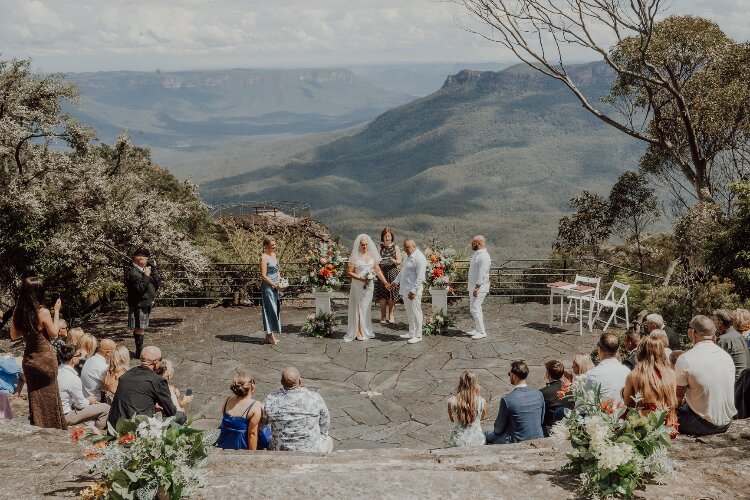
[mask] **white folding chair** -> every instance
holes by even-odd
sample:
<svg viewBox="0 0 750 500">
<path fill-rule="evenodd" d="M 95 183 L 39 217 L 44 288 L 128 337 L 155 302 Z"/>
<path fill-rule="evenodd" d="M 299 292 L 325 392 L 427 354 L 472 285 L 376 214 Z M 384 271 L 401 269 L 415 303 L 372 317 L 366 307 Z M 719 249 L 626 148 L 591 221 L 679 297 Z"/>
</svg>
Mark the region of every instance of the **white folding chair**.
<svg viewBox="0 0 750 500">
<path fill-rule="evenodd" d="M 595 288 L 593 296 L 569 296 L 565 297 L 569 302 L 565 318 L 566 323 L 571 312 L 571 308 L 574 302 L 576 303 L 575 317 L 579 317 L 584 313 L 583 304 L 584 302 L 588 302 L 593 299 L 600 299 L 600 289 L 601 277 L 588 277 L 579 275 L 575 275 L 574 285 L 589 285 Z M 589 314 L 588 323 L 591 323 L 591 316 Z"/>
<path fill-rule="evenodd" d="M 612 309 L 612 312 L 605 324 L 603 330 L 605 333 L 611 322 L 617 323 L 617 311 L 622 307 L 625 313 L 624 319 L 626 324 L 626 328 L 629 328 L 629 313 L 628 308 L 627 295 L 630 285 L 625 284 L 615 280 L 604 299 L 594 299 L 593 302 L 597 309 L 595 317 L 590 321 L 589 326 L 591 331 L 595 322 L 599 319 L 602 309 Z"/>
</svg>

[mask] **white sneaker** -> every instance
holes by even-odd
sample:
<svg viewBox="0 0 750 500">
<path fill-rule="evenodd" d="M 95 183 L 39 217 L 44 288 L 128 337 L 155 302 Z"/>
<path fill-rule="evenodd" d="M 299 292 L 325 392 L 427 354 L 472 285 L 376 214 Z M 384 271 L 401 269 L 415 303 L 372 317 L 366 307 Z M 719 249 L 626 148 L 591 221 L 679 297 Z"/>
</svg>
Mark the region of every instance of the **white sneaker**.
<svg viewBox="0 0 750 500">
<path fill-rule="evenodd" d="M 471 337 L 479 333 L 476 329 L 466 332 L 466 336 L 467 335 Z"/>
<path fill-rule="evenodd" d="M 399 336 L 399 337 L 404 339 L 408 339 L 412 338 L 412 335 L 408 333 L 407 333 Z"/>
<path fill-rule="evenodd" d="M 422 339 L 420 336 L 419 338 L 415 337 L 416 338 L 411 338 L 406 342 L 409 344 L 415 344 L 422 341 Z"/>
<path fill-rule="evenodd" d="M 476 340 L 481 339 L 487 337 L 487 333 L 476 333 L 475 335 L 471 336 L 471 339 Z"/>
</svg>

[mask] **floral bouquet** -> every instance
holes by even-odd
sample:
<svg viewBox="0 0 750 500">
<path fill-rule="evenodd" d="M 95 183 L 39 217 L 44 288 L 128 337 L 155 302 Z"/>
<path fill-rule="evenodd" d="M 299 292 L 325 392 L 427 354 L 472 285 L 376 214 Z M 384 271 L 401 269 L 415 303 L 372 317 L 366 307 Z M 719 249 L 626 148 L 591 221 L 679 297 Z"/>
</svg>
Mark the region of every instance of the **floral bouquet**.
<svg viewBox="0 0 750 500">
<path fill-rule="evenodd" d="M 340 323 L 333 313 L 326 313 L 321 311 L 316 314 L 312 314 L 308 315 L 307 320 L 301 327 L 302 332 L 314 337 L 329 337 L 333 334 L 333 329 Z"/>
<path fill-rule="evenodd" d="M 437 242 L 433 242 L 432 247 L 426 250 L 427 266 L 427 275 L 426 282 L 430 288 L 440 288 L 445 289 L 449 288 L 454 272 L 454 266 L 457 254 L 455 250 L 451 247 L 443 248 Z"/>
<path fill-rule="evenodd" d="M 639 411 L 628 411 L 620 402 L 615 406 L 611 400 L 601 401 L 599 388 L 590 393 L 584 390 L 585 376 L 576 378 L 572 385 L 559 392 L 557 397 L 565 397 L 570 390 L 575 401 L 575 410 L 565 410 L 566 416 L 552 428 L 551 435 L 560 440 L 570 440 L 574 452 L 568 454 L 569 463 L 564 467 L 579 474 L 581 490 L 595 497 L 631 497 L 634 491 L 648 480 L 655 479 L 671 473 L 673 469 L 667 450 L 672 438 L 676 437 L 676 428 L 666 423 L 668 409 L 658 409 L 643 417 Z"/>
<path fill-rule="evenodd" d="M 365 278 L 367 281 L 363 284 L 366 289 L 368 287 L 370 283 L 374 281 L 376 277 L 375 273 L 372 271 L 368 271 L 365 276 Z"/>
<path fill-rule="evenodd" d="M 102 479 L 81 492 L 81 497 L 91 500 L 101 498 L 128 499 L 139 499 L 167 498 L 174 500 L 189 496 L 206 483 L 200 469 L 207 460 L 205 433 L 188 425 L 182 426 L 174 422 L 174 417 L 163 419 L 159 412 L 154 418 L 138 415 L 131 419 L 119 419 L 116 429 L 110 428 L 111 436 L 90 435 L 84 436 L 84 430 L 80 427 L 72 430 L 72 440 L 75 444 L 83 437 L 88 445 L 86 455 L 91 460 L 90 473 Z"/>
<path fill-rule="evenodd" d="M 441 310 L 436 313 L 432 316 L 427 317 L 423 325 L 423 335 L 427 336 L 434 335 L 439 335 L 445 333 L 450 328 L 455 326 L 455 320 L 448 316 Z"/>
<path fill-rule="evenodd" d="M 286 278 L 282 278 L 284 277 L 278 279 L 278 285 L 281 289 L 285 289 L 289 287 L 289 280 Z"/>
<path fill-rule="evenodd" d="M 325 243 L 321 243 L 317 249 L 309 254 L 306 260 L 307 271 L 302 279 L 302 283 L 323 291 L 329 291 L 334 288 L 338 288 L 341 284 L 338 275 L 342 273 L 344 268 L 345 262 L 336 246 Z"/>
</svg>

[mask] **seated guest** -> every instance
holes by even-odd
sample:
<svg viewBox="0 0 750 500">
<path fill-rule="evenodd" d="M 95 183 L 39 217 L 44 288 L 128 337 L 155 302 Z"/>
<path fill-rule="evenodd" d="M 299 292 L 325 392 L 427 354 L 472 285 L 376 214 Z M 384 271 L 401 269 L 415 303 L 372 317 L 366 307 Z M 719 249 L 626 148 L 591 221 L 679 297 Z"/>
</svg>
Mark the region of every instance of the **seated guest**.
<svg viewBox="0 0 750 500">
<path fill-rule="evenodd" d="M 193 395 L 182 397 L 180 397 L 180 392 L 171 382 L 174 376 L 174 366 L 172 360 L 165 359 L 163 362 L 163 369 L 160 373 L 168 382 L 173 402 L 177 408 L 186 411 L 187 405 L 193 401 Z"/>
<path fill-rule="evenodd" d="M 50 340 L 50 342 L 55 350 L 57 356 L 58 366 L 64 364 L 60 356 L 60 348 L 67 343 L 68 329 L 68 325 L 65 319 L 58 319 L 58 337 Z"/>
<path fill-rule="evenodd" d="M 66 339 L 66 344 L 78 348 L 80 344 L 80 340 L 84 333 L 83 329 L 79 327 L 76 327 L 69 330 Z"/>
<path fill-rule="evenodd" d="M 78 341 L 77 348 L 81 356 L 79 363 L 75 368 L 78 374 L 80 375 L 85 362 L 96 354 L 98 344 L 96 339 L 92 334 L 84 333 Z"/>
<path fill-rule="evenodd" d="M 130 367 L 130 354 L 128 348 L 121 345 L 115 350 L 110 359 L 108 370 L 102 381 L 102 390 L 105 396 L 106 401 L 111 404 L 112 400 L 117 389 L 119 379 Z"/>
<path fill-rule="evenodd" d="M 301 378 L 298 370 L 294 367 L 287 367 L 282 371 L 281 387 L 266 397 L 263 411 L 271 427 L 271 450 L 292 451 L 308 451 L 328 453 L 333 450 L 333 440 L 328 434 L 330 426 L 330 415 L 325 403 L 320 395 L 301 386 Z"/>
<path fill-rule="evenodd" d="M 546 372 L 545 379 L 548 383 L 541 390 L 544 397 L 545 407 L 545 414 L 543 423 L 546 434 L 553 424 L 564 416 L 563 409 L 573 409 L 575 405 L 575 401 L 569 395 L 565 395 L 561 398 L 559 393 L 563 392 L 568 384 L 563 382 L 564 372 L 564 365 L 559 360 L 550 360 L 545 363 Z"/>
<path fill-rule="evenodd" d="M 154 346 L 148 346 L 142 349 L 140 360 L 140 365 L 129 370 L 120 377 L 109 415 L 108 421 L 114 428 L 120 418 L 131 418 L 136 415 L 154 416 L 156 404 L 160 406 L 162 415 L 166 417 L 176 416 L 176 422 L 183 423 L 187 420 L 184 413 L 179 411 L 173 403 L 167 381 L 155 371 L 161 369 L 162 357 L 160 349 Z"/>
<path fill-rule="evenodd" d="M 676 375 L 664 353 L 663 340 L 654 337 L 653 332 L 639 343 L 637 354 L 638 362 L 633 370 L 628 374 L 623 392 L 623 399 L 626 406 L 638 410 L 644 416 L 657 409 L 669 408 L 666 423 L 673 426 L 677 421 L 676 412 L 678 404 L 676 393 Z"/>
<path fill-rule="evenodd" d="M 457 447 L 480 446 L 485 444 L 485 437 L 481 427 L 481 421 L 486 415 L 486 402 L 480 395 L 480 386 L 475 373 L 470 371 L 464 371 L 455 390 L 455 395 L 451 397 L 448 403 L 448 414 L 451 422 L 456 422 L 456 426 L 449 436 L 449 442 L 451 446 Z"/>
<path fill-rule="evenodd" d="M 676 367 L 676 363 L 678 359 L 685 351 L 681 350 L 675 350 L 673 351 L 672 351 L 669 357 L 670 364 L 673 369 L 677 368 Z"/>
<path fill-rule="evenodd" d="M 655 338 L 661 342 L 664 348 L 664 355 L 666 359 L 669 359 L 672 351 L 669 347 L 669 342 L 667 334 L 664 330 L 659 329 L 655 329 L 650 332 L 649 337 Z"/>
<path fill-rule="evenodd" d="M 609 333 L 602 333 L 597 344 L 598 354 L 600 361 L 596 367 L 588 371 L 585 386 L 585 391 L 594 391 L 595 387 L 599 387 L 601 400 L 603 402 L 609 400 L 616 404 L 622 402 L 621 392 L 625 385 L 625 380 L 630 371 L 627 367 L 620 363 L 617 358 L 617 354 L 619 349 L 619 340 L 616 335 Z"/>
<path fill-rule="evenodd" d="M 20 397 L 24 382 L 24 377 L 22 367 L 23 358 L 20 356 L 17 357 L 10 353 L 0 353 L 0 391 Z"/>
<path fill-rule="evenodd" d="M 544 437 L 542 426 L 545 410 L 544 397 L 540 391 L 527 387 L 526 381 L 529 371 L 525 361 L 514 361 L 508 374 L 514 389 L 502 397 L 498 414 L 492 431 L 485 432 L 486 444 L 506 444 Z"/>
<path fill-rule="evenodd" d="M 117 346 L 113 340 L 109 339 L 103 339 L 99 345 L 95 354 L 86 360 L 81 371 L 81 379 L 83 386 L 83 392 L 85 397 L 94 396 L 98 401 L 103 401 L 102 386 L 102 382 L 109 369 L 109 361 Z"/>
<path fill-rule="evenodd" d="M 94 396 L 84 396 L 82 389 L 82 382 L 76 372 L 74 366 L 79 362 L 80 352 L 72 346 L 63 345 L 60 352 L 64 363 L 59 366 L 57 380 L 62 404 L 62 408 L 66 422 L 69 426 L 86 422 L 93 421 L 96 428 L 102 431 L 106 430 L 107 419 L 110 408 L 108 404 L 99 402 Z"/>
<path fill-rule="evenodd" d="M 750 367 L 750 353 L 746 341 L 742 336 L 734 327 L 734 319 L 731 311 L 724 309 L 720 309 L 713 312 L 714 316 L 717 337 L 716 344 L 729 354 L 733 361 L 735 369 L 735 379 L 737 379 L 743 370 Z"/>
<path fill-rule="evenodd" d="M 740 333 L 745 340 L 748 347 L 750 350 L 750 311 L 742 308 L 737 308 L 734 312 L 733 316 L 735 329 Z"/>
<path fill-rule="evenodd" d="M 680 433 L 699 436 L 726 432 L 733 416 L 737 413 L 734 403 L 734 393 L 735 373 L 734 364 L 729 354 L 713 342 L 716 327 L 712 319 L 706 316 L 700 315 L 694 317 L 689 324 L 688 336 L 695 345 L 676 360 L 677 396 L 678 402 L 685 396 L 685 403 L 678 408 L 677 415 Z"/>
<path fill-rule="evenodd" d="M 573 357 L 572 364 L 572 371 L 566 371 L 564 375 L 569 382 L 573 382 L 576 377 L 580 377 L 584 375 L 589 371 L 595 367 L 594 363 L 589 354 L 577 354 Z"/>
<path fill-rule="evenodd" d="M 661 315 L 657 314 L 648 314 L 645 318 L 646 324 L 646 328 L 649 333 L 656 329 L 664 330 L 668 338 L 668 347 L 673 350 L 681 348 L 681 342 L 678 334 L 673 329 L 666 325 Z"/>
<path fill-rule="evenodd" d="M 241 369 L 237 369 L 230 389 L 234 395 L 228 397 L 222 408 L 222 418 L 219 437 L 215 443 L 217 447 L 225 449 L 243 449 L 256 450 L 258 445 L 259 429 L 262 416 L 263 404 L 251 397 L 256 385 L 254 379 L 250 373 Z"/>
<path fill-rule="evenodd" d="M 636 351 L 641 339 L 640 331 L 636 329 L 632 329 L 627 332 L 625 339 L 625 346 L 628 353 L 627 357 L 621 363 L 632 371 L 637 363 L 637 355 Z"/>
</svg>

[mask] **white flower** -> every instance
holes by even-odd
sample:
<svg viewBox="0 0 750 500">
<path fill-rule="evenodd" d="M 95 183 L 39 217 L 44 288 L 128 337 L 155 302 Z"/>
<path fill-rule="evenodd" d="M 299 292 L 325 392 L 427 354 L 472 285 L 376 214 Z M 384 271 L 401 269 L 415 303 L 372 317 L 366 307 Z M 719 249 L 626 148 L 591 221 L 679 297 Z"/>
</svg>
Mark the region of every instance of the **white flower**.
<svg viewBox="0 0 750 500">
<path fill-rule="evenodd" d="M 560 442 L 570 440 L 570 431 L 567 425 L 564 421 L 559 421 L 550 429 L 550 436 L 554 438 L 555 440 Z"/>
<path fill-rule="evenodd" d="M 634 450 L 632 446 L 626 443 L 618 443 L 602 447 L 597 454 L 599 466 L 604 469 L 614 470 L 621 465 L 625 464 L 634 458 Z"/>
</svg>

